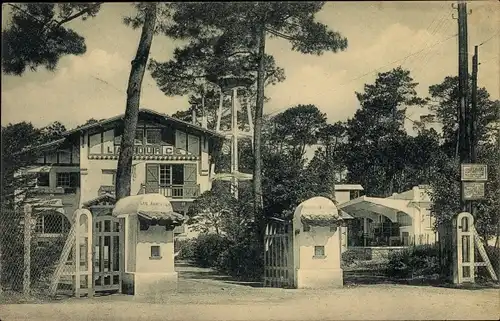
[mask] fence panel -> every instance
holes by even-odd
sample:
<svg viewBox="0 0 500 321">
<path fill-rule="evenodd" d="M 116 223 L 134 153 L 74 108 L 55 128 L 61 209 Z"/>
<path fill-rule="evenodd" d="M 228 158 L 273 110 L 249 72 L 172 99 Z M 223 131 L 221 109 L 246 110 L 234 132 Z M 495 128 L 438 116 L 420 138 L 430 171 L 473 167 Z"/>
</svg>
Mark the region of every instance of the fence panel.
<svg viewBox="0 0 500 321">
<path fill-rule="evenodd" d="M 0 286 L 4 293 L 12 292 L 29 295 L 47 295 L 51 279 L 66 239 L 69 228 L 68 220 L 59 213 L 31 210 L 28 216 L 28 220 L 25 220 L 25 212 L 23 208 L 15 210 L 2 209 L 0 219 Z"/>
</svg>

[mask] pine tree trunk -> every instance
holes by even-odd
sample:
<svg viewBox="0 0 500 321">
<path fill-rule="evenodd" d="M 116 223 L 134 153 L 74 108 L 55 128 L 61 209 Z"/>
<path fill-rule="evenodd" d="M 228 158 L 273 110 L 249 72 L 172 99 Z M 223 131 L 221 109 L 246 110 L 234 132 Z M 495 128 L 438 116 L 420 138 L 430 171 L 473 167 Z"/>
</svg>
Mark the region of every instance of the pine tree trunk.
<svg viewBox="0 0 500 321">
<path fill-rule="evenodd" d="M 263 25 L 259 31 L 258 52 L 259 62 L 257 80 L 257 91 L 256 106 L 254 124 L 254 164 L 253 181 L 254 203 L 254 215 L 256 220 L 261 221 L 261 212 L 263 207 L 262 190 L 262 181 L 261 177 L 262 167 L 261 142 L 262 133 L 263 117 L 264 92 L 265 70 L 265 40 L 266 32 Z"/>
<path fill-rule="evenodd" d="M 132 62 L 127 91 L 126 108 L 124 118 L 124 130 L 122 138 L 117 168 L 116 181 L 116 201 L 131 194 L 131 172 L 134 143 L 135 134 L 138 120 L 141 88 L 153 38 L 157 14 L 157 10 L 156 3 L 150 3 L 146 9 L 144 26 L 143 24 L 140 40 L 135 58 Z"/>
</svg>

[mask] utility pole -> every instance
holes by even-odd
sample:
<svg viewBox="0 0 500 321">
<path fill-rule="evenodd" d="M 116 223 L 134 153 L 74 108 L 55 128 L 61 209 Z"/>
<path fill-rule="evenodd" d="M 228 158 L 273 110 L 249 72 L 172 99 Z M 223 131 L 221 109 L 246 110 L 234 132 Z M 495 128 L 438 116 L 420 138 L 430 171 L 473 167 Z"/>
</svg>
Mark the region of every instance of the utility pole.
<svg viewBox="0 0 500 321">
<path fill-rule="evenodd" d="M 458 103 L 459 127 L 459 144 L 460 164 L 467 163 L 469 159 L 470 152 L 467 126 L 469 116 L 467 111 L 468 107 L 468 103 L 467 99 L 468 93 L 468 48 L 467 15 L 467 5 L 465 1 L 460 0 L 458 3 L 458 31 L 459 61 L 459 99 Z M 461 194 L 461 202 L 463 210 L 467 211 L 468 207 L 464 198 L 463 191 Z"/>
<path fill-rule="evenodd" d="M 469 121 L 469 135 L 470 157 L 470 163 L 476 163 L 477 159 L 477 146 L 478 142 L 477 135 L 477 115 L 478 111 L 477 104 L 477 88 L 478 66 L 478 45 L 476 45 L 474 49 L 474 55 L 472 61 L 472 74 L 471 103 L 471 107 Z M 476 208 L 474 202 L 470 201 L 469 205 L 471 214 L 476 218 Z"/>
<path fill-rule="evenodd" d="M 477 88 L 478 66 L 478 46 L 476 45 L 474 49 L 474 55 L 472 61 L 472 77 L 471 100 L 470 123 L 469 141 L 470 139 L 470 159 L 471 163 L 475 163 L 477 159 L 477 115 L 478 111 L 477 106 Z"/>
</svg>

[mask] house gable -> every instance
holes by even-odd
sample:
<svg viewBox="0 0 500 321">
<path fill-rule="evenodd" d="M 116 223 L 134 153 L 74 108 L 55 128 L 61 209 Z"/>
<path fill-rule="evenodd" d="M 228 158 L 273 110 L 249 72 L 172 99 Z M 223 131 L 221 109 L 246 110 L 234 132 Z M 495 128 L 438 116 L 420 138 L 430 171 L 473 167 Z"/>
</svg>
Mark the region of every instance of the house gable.
<svg viewBox="0 0 500 321">
<path fill-rule="evenodd" d="M 134 155 L 134 159 L 145 160 L 188 160 L 192 161 L 199 160 L 203 152 L 208 153 L 212 140 L 222 138 L 218 134 L 214 136 L 212 132 L 193 125 L 187 127 L 186 123 L 167 117 L 160 116 L 155 113 L 152 114 L 148 111 L 142 111 L 139 115 L 139 119 L 135 135 Z M 83 132 L 87 146 L 87 155 L 89 159 L 117 159 L 119 154 L 122 135 L 123 133 L 123 119 L 113 119 L 115 120 L 102 122 L 100 126 L 97 125 L 84 127 Z"/>
<path fill-rule="evenodd" d="M 67 139 L 64 138 L 47 144 L 41 145 L 37 147 L 37 159 L 35 160 L 35 164 L 40 165 L 69 166 L 78 166 L 80 162 L 80 150 L 78 142 L 71 138 Z"/>
</svg>

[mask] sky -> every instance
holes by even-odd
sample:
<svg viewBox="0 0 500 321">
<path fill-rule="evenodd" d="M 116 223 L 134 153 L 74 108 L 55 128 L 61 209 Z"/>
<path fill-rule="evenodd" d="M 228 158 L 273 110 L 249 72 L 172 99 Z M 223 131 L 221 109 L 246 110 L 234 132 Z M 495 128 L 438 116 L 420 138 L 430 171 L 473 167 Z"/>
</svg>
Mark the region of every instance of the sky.
<svg viewBox="0 0 500 321">
<path fill-rule="evenodd" d="M 317 16 L 319 20 L 348 38 L 349 45 L 346 51 L 339 53 L 326 53 L 320 56 L 300 54 L 291 50 L 291 46 L 286 40 L 270 39 L 267 43 L 267 53 L 274 55 L 278 65 L 285 69 L 286 81 L 266 88 L 266 93 L 271 99 L 265 106 L 265 113 L 276 113 L 298 104 L 314 104 L 327 115 L 329 122 L 343 121 L 352 117 L 359 105 L 354 92 L 363 90 L 364 84 L 374 82 L 377 72 L 384 72 L 401 65 L 410 71 L 418 86 L 418 95 L 427 96 L 429 86 L 441 82 L 447 75 L 456 75 L 458 68 L 457 12 L 452 7 L 453 2 L 438 1 L 426 2 L 408 1 L 366 2 L 353 1 L 349 2 L 327 2 Z M 30 71 L 20 76 L 2 76 L 1 89 L 1 125 L 28 120 L 38 127 L 60 120 L 67 128 L 73 128 L 91 118 L 100 119 L 114 116 L 124 112 L 126 97 L 125 93 L 132 60 L 139 40 L 140 30 L 133 30 L 122 23 L 123 17 L 135 11 L 130 3 L 105 3 L 96 18 L 85 21 L 73 21 L 66 25 L 86 38 L 87 52 L 80 56 L 63 57 L 54 73 L 42 68 L 35 72 Z M 468 29 L 469 57 L 471 62 L 474 45 L 484 44 L 479 47 L 479 65 L 478 84 L 488 90 L 493 99 L 500 99 L 500 1 L 469 1 Z M 168 114 L 188 108 L 187 97 L 167 97 L 157 87 L 149 72 L 146 70 L 141 97 L 141 108 L 147 108 Z M 169 61 L 174 49 L 181 44 L 163 36 L 155 36 L 150 57 L 160 61 Z M 417 121 L 420 115 L 429 113 L 425 108 L 408 109 L 407 116 Z M 7 26 L 9 7 L 3 3 L 2 30 Z M 411 132 L 412 123 L 408 120 L 407 129 Z"/>
</svg>

